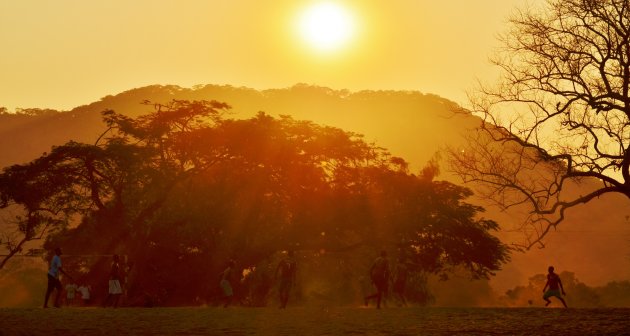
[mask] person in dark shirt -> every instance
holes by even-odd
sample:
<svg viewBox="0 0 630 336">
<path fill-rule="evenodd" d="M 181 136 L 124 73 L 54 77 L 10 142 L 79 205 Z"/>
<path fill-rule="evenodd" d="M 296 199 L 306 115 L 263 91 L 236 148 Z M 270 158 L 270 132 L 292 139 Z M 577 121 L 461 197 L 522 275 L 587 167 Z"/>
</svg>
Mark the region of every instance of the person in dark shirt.
<svg viewBox="0 0 630 336">
<path fill-rule="evenodd" d="M 395 297 L 397 297 L 401 305 L 407 306 L 405 295 L 405 290 L 408 274 L 408 269 L 403 257 L 400 257 L 394 271 L 393 288 L 393 293 Z"/>
<path fill-rule="evenodd" d="M 552 302 L 548 299 L 553 296 L 558 298 L 561 301 L 565 308 L 567 308 L 567 305 L 565 301 L 562 297 L 562 295 L 566 295 L 565 291 L 564 291 L 562 283 L 559 276 L 554 272 L 554 267 L 550 266 L 548 269 L 547 281 L 543 289 L 543 294 L 544 292 L 543 298 L 546 302 L 545 306 L 547 306 Z"/>
<path fill-rule="evenodd" d="M 389 264 L 386 251 L 382 251 L 380 255 L 374 262 L 370 270 L 370 275 L 372 282 L 375 286 L 377 290 L 376 293 L 365 297 L 365 305 L 367 306 L 371 299 L 376 299 L 377 305 L 377 309 L 380 309 L 382 300 L 384 295 L 386 294 L 389 280 Z"/>
<path fill-rule="evenodd" d="M 230 305 L 234 295 L 232 285 L 233 278 L 235 270 L 235 261 L 231 259 L 228 263 L 228 267 L 221 273 L 221 279 L 219 284 L 221 289 L 223 293 L 223 300 L 225 301 L 223 307 L 226 308 Z"/>
<path fill-rule="evenodd" d="M 286 259 L 281 260 L 277 267 L 275 275 L 276 280 L 280 279 L 279 280 L 279 289 L 280 309 L 284 309 L 286 307 L 291 289 L 295 283 L 296 277 L 296 272 L 297 264 L 294 255 L 294 251 L 288 251 Z"/>
</svg>

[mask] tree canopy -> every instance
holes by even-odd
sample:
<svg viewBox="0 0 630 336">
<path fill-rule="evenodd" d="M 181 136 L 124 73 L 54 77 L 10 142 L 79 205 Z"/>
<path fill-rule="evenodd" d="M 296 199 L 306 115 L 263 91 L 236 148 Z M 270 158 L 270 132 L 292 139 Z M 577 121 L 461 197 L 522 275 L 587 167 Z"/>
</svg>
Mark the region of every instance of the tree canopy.
<svg viewBox="0 0 630 336">
<path fill-rule="evenodd" d="M 133 119 L 108 110 L 102 113 L 108 129 L 94 145 L 71 142 L 58 147 L 29 164 L 8 167 L 0 177 L 8 182 L 2 192 L 3 205 L 15 204 L 29 210 L 35 206 L 63 204 L 64 221 L 48 237 L 46 247 L 64 246 L 66 253 L 77 255 L 125 255 L 134 266 L 129 270 L 130 298 L 153 297 L 163 304 L 184 304 L 215 291 L 216 276 L 229 259 L 235 259 L 241 269 L 254 269 L 282 250 L 351 253 L 360 247 L 395 250 L 415 272 L 447 275 L 450 268 L 464 266 L 473 277 L 489 277 L 508 260 L 508 248 L 491 234 L 499 225 L 481 217 L 483 208 L 464 202 L 471 194 L 469 189 L 433 179 L 437 169 L 429 167 L 420 175 L 410 174 L 404 160 L 390 155 L 385 149 L 364 141 L 360 135 L 287 117 L 274 118 L 262 112 L 252 118 L 240 120 L 224 118 L 229 105 L 213 101 L 175 101 L 165 105 L 145 103 L 155 110 Z M 109 260 L 101 259 L 94 262 L 76 258 L 63 261 L 66 269 L 75 269 L 85 279 L 100 279 Z M 18 193 L 24 184 L 46 189 L 33 203 Z M 16 179 L 12 171 L 29 171 L 24 177 Z M 68 225 L 73 215 L 80 215 L 80 223 Z M 61 179 L 53 188 L 47 189 L 48 180 Z"/>
<path fill-rule="evenodd" d="M 540 244 L 547 233 L 564 220 L 567 209 L 593 200 L 607 193 L 619 193 L 630 198 L 630 93 L 630 3 L 626 0 L 548 0 L 542 8 L 529 8 L 515 14 L 509 21 L 510 30 L 501 37 L 502 47 L 492 60 L 501 72 L 500 80 L 495 85 L 481 85 L 471 97 L 471 111 L 484 119 L 480 131 L 470 137 L 468 147 L 451 150 L 452 167 L 464 180 L 482 182 L 484 194 L 504 208 L 525 204 L 531 209 L 531 215 L 525 220 L 524 227 L 530 234 L 526 243 L 527 248 Z M 577 194 L 570 188 L 580 182 L 585 190 Z"/>
</svg>

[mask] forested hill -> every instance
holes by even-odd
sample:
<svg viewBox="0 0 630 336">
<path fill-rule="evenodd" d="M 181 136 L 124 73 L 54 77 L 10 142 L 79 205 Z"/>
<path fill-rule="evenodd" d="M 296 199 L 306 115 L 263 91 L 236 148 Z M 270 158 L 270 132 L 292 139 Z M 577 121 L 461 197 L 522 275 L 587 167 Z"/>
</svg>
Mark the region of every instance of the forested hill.
<svg viewBox="0 0 630 336">
<path fill-rule="evenodd" d="M 388 149 L 395 155 L 403 157 L 412 164 L 412 169 L 419 169 L 443 144 L 461 141 L 460 134 L 464 129 L 478 125 L 478 120 L 471 116 L 453 116 L 454 103 L 438 96 L 412 91 L 364 91 L 354 92 L 299 84 L 290 88 L 259 91 L 253 89 L 228 86 L 207 85 L 190 88 L 156 85 L 134 89 L 112 96 L 107 96 L 96 102 L 75 108 L 70 111 L 53 113 L 49 110 L 24 110 L 20 115 L 0 114 L 0 167 L 29 161 L 50 150 L 50 145 L 59 145 L 71 140 L 93 143 L 104 129 L 100 114 L 103 110 L 110 109 L 129 116 L 135 116 L 151 111 L 153 106 L 146 106 L 141 102 L 164 103 L 173 99 L 184 100 L 215 100 L 228 103 L 231 107 L 232 118 L 246 118 L 262 111 L 274 116 L 289 115 L 297 119 L 309 120 L 365 135 L 365 139 Z"/>
<path fill-rule="evenodd" d="M 297 119 L 307 120 L 362 134 L 368 142 L 374 142 L 411 163 L 412 172 L 416 172 L 444 145 L 456 145 L 463 140 L 461 133 L 480 124 L 479 119 L 471 115 L 453 114 L 454 103 L 438 96 L 412 91 L 364 91 L 353 92 L 299 84 L 290 88 L 259 91 L 241 87 L 209 85 L 186 88 L 156 85 L 129 90 L 65 112 L 47 110 L 27 109 L 18 114 L 0 113 L 0 167 L 27 162 L 50 150 L 51 146 L 65 144 L 69 139 L 92 144 L 105 128 L 100 113 L 108 108 L 131 117 L 153 111 L 153 107 L 141 104 L 145 101 L 165 103 L 173 99 L 186 100 L 217 100 L 231 105 L 232 118 L 248 118 L 262 111 L 274 116 L 289 115 Z M 559 231 L 549 236 L 547 248 L 515 255 L 511 264 L 497 275 L 502 288 L 511 288 L 518 284 L 526 284 L 528 276 L 545 270 L 549 264 L 554 264 L 560 270 L 573 271 L 583 281 L 591 285 L 600 285 L 614 279 L 630 279 L 628 260 L 630 252 L 628 212 L 628 199 L 616 197 L 607 197 L 569 212 L 566 221 L 559 227 Z M 487 216 L 498 220 L 502 227 L 509 229 L 517 226 L 525 214 L 502 214 L 489 207 Z M 521 239 L 520 233 L 502 232 L 505 242 Z"/>
</svg>

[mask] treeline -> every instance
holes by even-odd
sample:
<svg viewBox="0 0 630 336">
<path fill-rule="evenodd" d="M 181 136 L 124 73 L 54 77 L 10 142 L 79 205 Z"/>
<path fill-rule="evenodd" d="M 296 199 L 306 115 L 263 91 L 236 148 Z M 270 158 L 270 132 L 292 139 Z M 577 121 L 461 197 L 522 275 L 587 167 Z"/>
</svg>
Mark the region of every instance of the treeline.
<svg viewBox="0 0 630 336">
<path fill-rule="evenodd" d="M 427 302 L 426 273 L 447 277 L 452 267 L 465 268 L 473 278 L 488 278 L 508 260 L 509 248 L 492 235 L 499 225 L 480 216 L 484 209 L 465 202 L 472 194 L 469 189 L 434 179 L 439 168 L 431 163 L 419 174 L 410 174 L 406 161 L 373 144 L 365 142 L 360 135 L 287 117 L 274 118 L 264 113 L 242 120 L 224 118 L 230 106 L 216 101 L 173 101 L 167 104 L 147 104 L 154 111 L 133 119 L 110 110 L 102 112 L 107 131 L 93 144 L 72 142 L 56 147 L 30 163 L 6 167 L 0 175 L 0 207 L 22 208 L 21 214 L 14 219 L 17 234 L 2 241 L 10 252 L 0 267 L 31 240 L 46 236 L 46 249 L 62 246 L 66 255 L 63 268 L 75 274 L 76 281 L 93 285 L 96 293 L 104 290 L 110 258 L 93 256 L 117 254 L 125 256 L 130 304 L 177 305 L 210 302 L 218 295 L 218 275 L 229 259 L 234 259 L 243 276 L 235 294 L 245 304 L 266 305 L 272 297 L 274 265 L 281 250 L 295 250 L 303 267 L 297 297 L 342 297 L 341 303 L 354 300 L 353 291 L 359 291 L 371 259 L 383 248 L 411 269 L 414 286 L 409 290 L 417 302 Z"/>
</svg>

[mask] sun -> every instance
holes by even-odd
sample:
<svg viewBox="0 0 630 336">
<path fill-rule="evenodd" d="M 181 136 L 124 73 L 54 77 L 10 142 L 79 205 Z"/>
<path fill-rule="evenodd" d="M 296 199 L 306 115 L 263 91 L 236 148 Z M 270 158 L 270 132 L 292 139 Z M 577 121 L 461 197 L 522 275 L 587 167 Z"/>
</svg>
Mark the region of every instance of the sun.
<svg viewBox="0 0 630 336">
<path fill-rule="evenodd" d="M 301 39 L 314 49 L 321 52 L 329 52 L 341 49 L 350 41 L 355 33 L 355 21 L 353 15 L 345 8 L 334 2 L 319 2 L 305 9 L 298 18 L 298 30 Z"/>
</svg>

